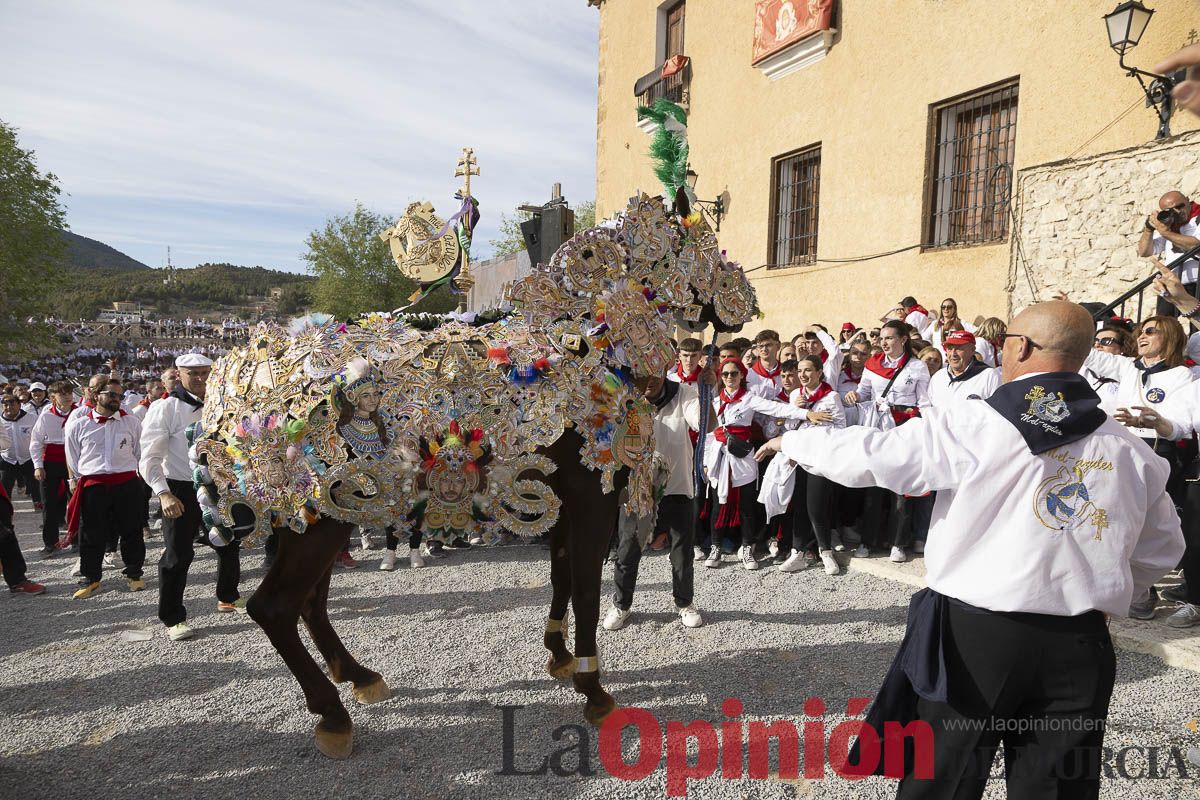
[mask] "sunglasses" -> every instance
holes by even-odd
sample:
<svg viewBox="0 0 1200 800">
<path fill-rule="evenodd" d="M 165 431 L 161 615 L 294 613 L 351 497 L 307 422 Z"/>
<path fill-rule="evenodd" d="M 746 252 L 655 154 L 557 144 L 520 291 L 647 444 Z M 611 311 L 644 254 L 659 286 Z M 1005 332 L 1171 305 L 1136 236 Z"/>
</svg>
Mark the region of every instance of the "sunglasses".
<svg viewBox="0 0 1200 800">
<path fill-rule="evenodd" d="M 1114 346 L 1118 345 L 1118 339 L 1111 337 L 1106 337 L 1102 338 L 1095 339 L 1095 344 L 1101 346 Z"/>
<path fill-rule="evenodd" d="M 956 306 L 952 305 L 942 305 L 940 310 L 952 310 L 956 309 Z"/>
<path fill-rule="evenodd" d="M 1149 327 L 1141 329 L 1140 335 L 1144 335 L 1149 336 L 1157 335 L 1161 332 L 1157 328 L 1153 327 Z"/>
<path fill-rule="evenodd" d="M 721 373 L 721 377 L 738 377 L 742 374 L 737 371 L 725 371 Z"/>
<path fill-rule="evenodd" d="M 99 391 L 96 395 L 103 397 L 122 397 L 122 393 L 111 391 Z"/>
<path fill-rule="evenodd" d="M 998 338 L 1002 347 L 1008 339 L 1013 338 L 1023 339 L 1027 343 L 1034 349 L 1041 349 L 1042 347 L 1027 336 L 1021 334 L 1009 333 L 1002 333 Z"/>
</svg>

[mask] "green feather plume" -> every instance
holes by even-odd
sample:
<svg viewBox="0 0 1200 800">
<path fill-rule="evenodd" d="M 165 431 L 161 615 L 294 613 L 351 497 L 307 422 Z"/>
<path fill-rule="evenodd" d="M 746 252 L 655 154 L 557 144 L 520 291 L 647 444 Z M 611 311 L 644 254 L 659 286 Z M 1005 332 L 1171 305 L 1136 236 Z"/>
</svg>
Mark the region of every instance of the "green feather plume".
<svg viewBox="0 0 1200 800">
<path fill-rule="evenodd" d="M 650 144 L 649 153 L 654 164 L 653 171 L 664 188 L 667 199 L 674 198 L 678 189 L 685 186 L 689 151 L 686 133 L 687 113 L 681 106 L 661 97 L 650 107 L 638 106 L 638 119 L 652 119 L 656 124 L 656 129 Z"/>
</svg>

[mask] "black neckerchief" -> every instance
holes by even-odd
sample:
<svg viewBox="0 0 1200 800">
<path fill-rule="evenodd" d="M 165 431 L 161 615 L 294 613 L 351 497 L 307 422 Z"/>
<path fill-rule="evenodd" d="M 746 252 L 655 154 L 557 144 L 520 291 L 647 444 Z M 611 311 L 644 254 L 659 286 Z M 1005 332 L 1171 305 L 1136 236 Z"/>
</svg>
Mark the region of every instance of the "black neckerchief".
<svg viewBox="0 0 1200 800">
<path fill-rule="evenodd" d="M 178 383 L 169 394 L 170 396 L 178 399 L 194 408 L 200 408 L 204 405 L 203 401 L 196 399 L 193 395 L 183 388 L 182 383 Z"/>
<path fill-rule="evenodd" d="M 1077 373 L 1051 372 L 1014 381 L 1003 385 L 985 401 L 1018 430 L 1032 453 L 1036 455 L 1078 441 L 1095 431 L 1108 417 L 1099 407 L 1101 400 L 1085 379 Z"/>
<path fill-rule="evenodd" d="M 974 377 L 987 368 L 982 362 L 973 359 L 961 375 L 956 376 L 948 370 L 949 378 L 950 383 L 960 382 L 968 380 Z"/>
<path fill-rule="evenodd" d="M 677 394 L 679 390 L 680 384 L 674 381 L 665 380 L 661 391 L 659 397 L 651 401 L 657 410 L 661 411 Z"/>
<path fill-rule="evenodd" d="M 6 421 L 10 422 L 14 422 L 18 421 L 28 413 L 22 409 L 17 416 L 11 419 L 7 417 L 0 414 L 0 418 L 2 418 Z"/>
<path fill-rule="evenodd" d="M 1140 376 L 1142 385 L 1146 385 L 1151 375 L 1167 371 L 1170 368 L 1165 361 L 1160 361 L 1154 365 L 1149 367 L 1144 366 L 1140 358 L 1134 361 L 1134 366 L 1138 368 L 1140 372 Z"/>
</svg>

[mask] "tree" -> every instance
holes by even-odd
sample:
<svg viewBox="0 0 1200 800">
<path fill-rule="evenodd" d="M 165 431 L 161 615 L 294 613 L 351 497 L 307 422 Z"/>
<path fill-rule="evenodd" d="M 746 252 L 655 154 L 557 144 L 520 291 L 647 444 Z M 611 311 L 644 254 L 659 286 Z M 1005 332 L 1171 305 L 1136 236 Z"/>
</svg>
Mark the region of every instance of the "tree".
<svg viewBox="0 0 1200 800">
<path fill-rule="evenodd" d="M 26 319 L 44 313 L 49 299 L 61 282 L 61 265 L 66 246 L 60 233 L 65 227 L 65 213 L 59 202 L 60 189 L 55 174 L 39 172 L 32 151 L 19 148 L 16 129 L 0 121 L 0 351 L 13 355 L 23 355 L 51 342 L 50 332 L 44 325 L 30 326 Z"/>
<path fill-rule="evenodd" d="M 520 226 L 521 222 L 528 220 L 532 215 L 528 212 L 516 210 L 513 216 L 501 213 L 499 229 L 500 237 L 489 242 L 492 246 L 494 257 L 505 257 L 526 249 Z M 587 201 L 580 204 L 575 210 L 574 229 L 575 233 L 595 226 L 595 201 Z"/>
<path fill-rule="evenodd" d="M 340 319 L 350 319 L 369 311 L 388 311 L 407 304 L 408 298 L 417 287 L 415 283 L 401 275 L 391 256 L 389 247 L 378 235 L 391 225 L 388 218 L 372 211 L 357 203 L 352 213 L 328 219 L 324 229 L 310 233 L 306 242 L 308 249 L 302 256 L 318 279 L 312 289 L 312 304 L 315 311 L 328 313 Z M 457 298 L 444 286 L 426 298 L 414 311 L 441 313 L 457 307 Z"/>
</svg>

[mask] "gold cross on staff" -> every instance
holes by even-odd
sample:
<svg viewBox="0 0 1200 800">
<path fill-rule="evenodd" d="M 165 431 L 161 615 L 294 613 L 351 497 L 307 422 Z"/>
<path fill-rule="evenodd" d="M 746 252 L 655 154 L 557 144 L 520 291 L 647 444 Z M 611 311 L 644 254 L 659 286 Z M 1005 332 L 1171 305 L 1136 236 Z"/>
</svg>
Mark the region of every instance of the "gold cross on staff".
<svg viewBox="0 0 1200 800">
<path fill-rule="evenodd" d="M 454 175 L 457 177 L 464 177 L 464 182 L 461 192 L 464 197 L 469 196 L 471 191 L 470 187 L 471 177 L 476 176 L 480 174 L 474 155 L 474 149 L 467 147 L 463 148 L 462 155 L 458 161 Z"/>
</svg>

